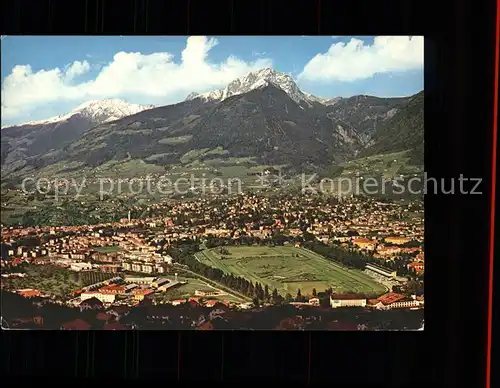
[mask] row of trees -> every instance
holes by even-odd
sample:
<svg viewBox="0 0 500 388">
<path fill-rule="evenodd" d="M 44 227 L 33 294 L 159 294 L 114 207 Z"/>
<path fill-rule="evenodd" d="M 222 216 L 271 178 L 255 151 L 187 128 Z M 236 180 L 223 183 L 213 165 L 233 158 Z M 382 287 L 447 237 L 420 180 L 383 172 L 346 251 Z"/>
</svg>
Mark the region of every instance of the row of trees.
<svg viewBox="0 0 500 388">
<path fill-rule="evenodd" d="M 313 240 L 304 242 L 304 247 L 313 251 L 329 259 L 340 263 L 348 267 L 364 270 L 367 263 L 374 263 L 396 271 L 397 276 L 414 278 L 418 277 L 414 269 L 408 269 L 408 264 L 412 259 L 412 254 L 404 254 L 391 260 L 383 262 L 369 254 L 364 254 L 351 249 L 346 249 L 337 245 L 330 246 Z"/>
<path fill-rule="evenodd" d="M 254 283 L 242 277 L 236 276 L 232 274 L 227 274 L 218 268 L 212 267 L 198 261 L 192 255 L 198 251 L 198 244 L 195 242 L 184 241 L 182 244 L 176 247 L 169 248 L 167 252 L 178 262 L 187 266 L 193 271 L 207 278 L 224 285 L 229 288 L 253 299 L 254 303 L 258 305 L 262 302 L 280 303 L 283 299 L 279 294 L 276 288 L 271 292 L 268 286 L 258 282 Z"/>
<path fill-rule="evenodd" d="M 242 277 L 224 273 L 222 270 L 207 265 L 198 261 L 191 255 L 198 250 L 197 244 L 186 241 L 180 246 L 168 249 L 168 252 L 175 260 L 182 264 L 186 265 L 192 270 L 201 275 L 224 285 L 247 296 L 252 298 L 255 305 L 260 305 L 262 302 L 274 304 L 279 304 L 292 301 L 303 302 L 307 300 L 306 296 L 303 296 L 299 288 L 295 297 L 288 292 L 283 298 L 275 287 L 271 292 L 267 284 L 263 285 L 258 282 L 254 283 Z M 312 289 L 312 296 L 315 297 L 318 295 L 316 289 Z"/>
<path fill-rule="evenodd" d="M 338 262 L 348 267 L 353 268 L 364 270 L 367 262 L 367 258 L 362 254 L 353 250 L 346 250 L 343 248 L 336 246 L 331 246 L 315 241 L 307 241 L 304 243 L 304 247 L 330 260 Z"/>
<path fill-rule="evenodd" d="M 87 271 L 83 272 L 74 272 L 74 276 L 76 281 L 78 282 L 79 286 L 83 287 L 105 281 L 116 276 L 115 274 L 102 272 L 98 271 Z"/>
</svg>

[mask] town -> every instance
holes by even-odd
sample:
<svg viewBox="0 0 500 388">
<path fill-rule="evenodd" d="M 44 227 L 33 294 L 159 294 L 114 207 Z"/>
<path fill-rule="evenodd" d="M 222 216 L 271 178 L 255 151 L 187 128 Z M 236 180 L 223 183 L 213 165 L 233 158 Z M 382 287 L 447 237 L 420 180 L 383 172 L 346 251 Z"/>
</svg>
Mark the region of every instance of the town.
<svg viewBox="0 0 500 388">
<path fill-rule="evenodd" d="M 8 307 L 3 296 L 2 323 L 10 328 L 111 329 L 143 329 L 155 321 L 155 329 L 173 323 L 169 316 L 189 317 L 182 327 L 193 329 L 219 328 L 215 321 L 224 322 L 225 327 L 240 329 L 260 328 L 256 312 L 285 308 L 288 314 L 269 329 L 302 329 L 312 327 L 334 330 L 342 326 L 337 319 L 328 320 L 329 314 L 351 315 L 349 323 L 354 330 L 380 329 L 392 314 L 411 314 L 417 329 L 423 320 L 424 294 L 424 234 L 422 201 L 390 201 L 361 196 L 339 198 L 323 195 L 296 196 L 282 191 L 266 194 L 208 195 L 195 200 L 165 201 L 148 205 L 146 218 L 133 218 L 130 214 L 113 222 L 90 225 L 3 227 L 1 239 L 2 293 L 17 301 Z M 48 318 L 30 308 L 18 309 L 25 302 L 41 310 L 65 309 L 75 314 L 61 314 L 60 319 Z M 147 307 L 161 309 L 161 319 L 153 315 L 132 313 Z M 366 320 L 366 314 L 382 323 L 355 322 L 356 316 Z M 205 311 L 195 316 L 180 311 L 197 308 Z"/>
</svg>

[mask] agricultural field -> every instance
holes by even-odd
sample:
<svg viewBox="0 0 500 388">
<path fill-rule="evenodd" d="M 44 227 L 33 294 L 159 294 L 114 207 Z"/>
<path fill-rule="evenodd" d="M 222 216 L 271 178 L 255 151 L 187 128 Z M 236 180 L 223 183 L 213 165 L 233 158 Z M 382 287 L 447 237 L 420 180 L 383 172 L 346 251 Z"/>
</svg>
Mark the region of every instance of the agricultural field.
<svg viewBox="0 0 500 388">
<path fill-rule="evenodd" d="M 227 273 L 243 277 L 250 281 L 268 285 L 271 290 L 276 288 L 280 294 L 284 296 L 288 293 L 295 295 L 300 288 L 302 295 L 311 295 L 314 288 L 319 293 L 331 287 L 336 293 L 352 292 L 365 294 L 369 296 L 379 295 L 386 292 L 386 287 L 376 282 L 359 270 L 349 269 L 326 259 L 307 249 L 291 247 L 253 247 L 225 247 L 228 252 L 221 252 L 219 248 L 215 248 L 197 253 L 196 258 L 203 263 L 220 269 Z"/>
</svg>

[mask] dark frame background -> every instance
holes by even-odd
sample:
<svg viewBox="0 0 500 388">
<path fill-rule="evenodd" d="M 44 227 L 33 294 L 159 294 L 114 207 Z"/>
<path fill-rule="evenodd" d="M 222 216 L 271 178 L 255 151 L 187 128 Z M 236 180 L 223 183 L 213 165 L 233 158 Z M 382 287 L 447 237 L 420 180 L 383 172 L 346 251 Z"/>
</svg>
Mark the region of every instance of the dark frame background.
<svg viewBox="0 0 500 388">
<path fill-rule="evenodd" d="M 488 285 L 493 136 L 495 33 L 495 21 L 499 14 L 494 1 L 443 1 L 432 4 L 416 1 L 399 2 L 302 0 L 291 1 L 263 0 L 244 1 L 220 0 L 212 2 L 200 0 L 75 0 L 16 0 L 2 3 L 2 35 L 28 34 L 46 34 L 260 35 L 425 35 L 425 163 L 428 176 L 448 178 L 460 176 L 482 177 L 482 195 L 427 195 L 425 202 L 426 284 L 426 324 L 424 332 L 178 332 L 50 332 L 2 331 L 2 379 L 11 378 L 18 383 L 22 376 L 46 376 L 50 382 L 60 378 L 131 379 L 157 379 L 181 382 L 194 381 L 243 382 L 296 382 L 300 385 L 326 383 L 336 386 L 486 386 Z"/>
</svg>

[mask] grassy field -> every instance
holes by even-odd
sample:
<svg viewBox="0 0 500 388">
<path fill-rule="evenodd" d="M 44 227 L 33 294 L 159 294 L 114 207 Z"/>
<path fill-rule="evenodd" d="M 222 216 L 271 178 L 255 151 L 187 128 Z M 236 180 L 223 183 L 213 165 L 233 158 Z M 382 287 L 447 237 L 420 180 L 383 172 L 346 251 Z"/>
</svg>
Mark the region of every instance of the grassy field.
<svg viewBox="0 0 500 388">
<path fill-rule="evenodd" d="M 355 174 L 371 176 L 376 175 L 380 175 L 387 179 L 392 179 L 402 174 L 405 175 L 410 175 L 422 172 L 422 167 L 412 166 L 408 164 L 410 158 L 408 155 L 408 151 L 403 151 L 401 152 L 376 155 L 352 160 L 343 164 L 344 169 L 342 175 L 345 176 L 354 176 Z"/>
<path fill-rule="evenodd" d="M 284 295 L 288 293 L 295 295 L 299 288 L 304 296 L 312 294 L 313 287 L 318 293 L 330 287 L 336 292 L 358 292 L 370 295 L 378 295 L 385 292 L 386 288 L 358 270 L 349 269 L 334 263 L 306 249 L 291 247 L 251 247 L 227 247 L 229 254 L 221 254 L 217 248 L 206 250 L 196 254 L 197 259 L 206 264 L 219 268 L 225 272 L 246 278 L 251 281 L 266 284 L 272 289 L 276 288 L 280 294 Z"/>
<path fill-rule="evenodd" d="M 176 287 L 166 291 L 163 295 L 165 300 L 186 299 L 191 297 L 195 297 L 195 290 L 214 290 L 221 291 L 200 279 L 192 278 L 179 277 L 178 279 L 181 281 L 187 281 L 187 283 L 183 285 Z M 215 297 L 211 297 L 208 299 L 226 300 L 226 301 L 242 303 L 242 300 L 234 296 L 230 295 L 222 295 Z"/>
<path fill-rule="evenodd" d="M 40 265 L 38 266 L 30 265 L 25 268 L 26 277 L 22 278 L 1 279 L 8 289 L 14 290 L 31 288 L 36 289 L 50 295 L 65 296 L 67 297 L 68 295 L 81 287 L 78 281 L 78 274 L 67 269 L 51 265 Z"/>
</svg>

